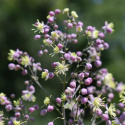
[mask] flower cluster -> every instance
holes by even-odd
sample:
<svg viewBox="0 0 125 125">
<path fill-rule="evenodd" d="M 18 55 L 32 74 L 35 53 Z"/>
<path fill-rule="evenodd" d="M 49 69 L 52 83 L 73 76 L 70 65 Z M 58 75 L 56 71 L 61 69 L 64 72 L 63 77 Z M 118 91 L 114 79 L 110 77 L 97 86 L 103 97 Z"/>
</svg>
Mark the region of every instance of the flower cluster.
<svg viewBox="0 0 125 125">
<path fill-rule="evenodd" d="M 27 52 L 20 51 L 19 49 L 15 50 L 11 50 L 8 54 L 8 60 L 15 62 L 8 65 L 10 70 L 14 70 L 16 71 L 21 70 L 23 75 L 29 75 L 30 79 L 25 81 L 26 89 L 22 91 L 22 95 L 17 101 L 15 100 L 12 101 L 7 98 L 5 94 L 1 93 L 0 96 L 0 104 L 5 106 L 5 110 L 9 111 L 13 110 L 15 112 L 15 116 L 8 119 L 8 125 L 26 125 L 30 119 L 30 121 L 34 121 L 34 118 L 30 116 L 34 111 L 39 109 L 39 106 L 35 104 L 34 106 L 28 108 L 25 106 L 25 102 L 30 103 L 35 103 L 36 99 L 35 95 L 35 89 L 34 84 L 38 85 L 42 91 L 40 92 L 45 92 L 49 95 L 44 99 L 43 104 L 41 107 L 40 115 L 43 116 L 47 115 L 48 112 L 57 111 L 60 116 L 56 118 L 52 121 L 49 121 L 48 125 L 52 125 L 56 124 L 56 120 L 58 119 L 62 120 L 64 125 L 84 125 L 85 118 L 89 113 L 91 125 L 100 124 L 103 122 L 107 125 L 125 125 L 125 87 L 124 83 L 120 83 L 116 82 L 112 74 L 108 72 L 107 68 L 96 69 L 102 66 L 101 56 L 101 52 L 109 48 L 109 45 L 104 39 L 107 34 L 113 33 L 114 29 L 113 23 L 108 23 L 107 20 L 101 30 L 99 30 L 95 27 L 91 26 L 84 27 L 83 21 L 78 21 L 78 14 L 74 11 L 70 11 L 68 7 L 63 10 L 57 9 L 54 11 L 50 11 L 47 17 L 47 22 L 37 20 L 33 25 L 34 27 L 34 31 L 38 33 L 34 37 L 35 40 L 42 40 L 41 50 L 38 51 L 38 55 L 41 56 L 44 54 L 49 53 L 50 58 L 53 58 L 53 56 L 58 56 L 59 60 L 51 63 L 53 70 L 51 71 L 42 65 L 42 68 L 40 62 L 35 63 L 35 59 L 29 56 Z M 63 89 L 62 94 L 56 98 L 45 89 L 39 81 L 39 76 L 37 76 L 38 70 L 41 74 L 41 78 L 46 80 L 56 78 L 60 80 L 60 84 Z M 69 46 L 73 44 L 76 46 L 79 41 L 79 37 L 87 37 L 88 41 L 87 46 L 83 46 L 83 50 L 81 50 L 74 52 Z M 60 27 L 56 22 L 57 18 L 59 14 L 64 14 L 68 17 L 63 22 L 64 32 L 60 31 Z M 116 103 L 113 99 L 116 97 L 114 93 L 118 93 L 120 102 Z M 3 113 L 0 113 L 0 121 L 1 125 L 4 125 Z M 12 94 L 12 98 L 14 98 L 14 94 Z M 68 120 L 67 117 L 71 117 Z M 89 110 L 91 112 L 86 112 Z"/>
</svg>

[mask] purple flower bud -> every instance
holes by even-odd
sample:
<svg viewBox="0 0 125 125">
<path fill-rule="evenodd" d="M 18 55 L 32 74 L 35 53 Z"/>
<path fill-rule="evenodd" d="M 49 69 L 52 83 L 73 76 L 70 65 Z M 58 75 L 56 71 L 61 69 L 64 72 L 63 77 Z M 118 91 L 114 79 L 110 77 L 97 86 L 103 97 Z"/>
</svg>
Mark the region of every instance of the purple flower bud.
<svg viewBox="0 0 125 125">
<path fill-rule="evenodd" d="M 44 34 L 47 34 L 49 31 L 49 29 L 47 28 L 44 29 Z"/>
<path fill-rule="evenodd" d="M 58 65 L 57 62 L 54 62 L 50 65 L 54 68 Z"/>
<path fill-rule="evenodd" d="M 116 114 L 119 115 L 120 115 L 121 111 L 118 109 L 116 109 Z"/>
<path fill-rule="evenodd" d="M 55 20 L 53 19 L 55 18 L 51 17 L 48 19 L 49 23 L 51 23 Z"/>
<path fill-rule="evenodd" d="M 102 39 L 105 37 L 105 36 L 103 32 L 101 32 L 97 35 Z"/>
<path fill-rule="evenodd" d="M 58 29 L 58 25 L 54 25 L 54 29 Z"/>
<path fill-rule="evenodd" d="M 66 53 L 65 52 L 64 56 L 66 60 L 69 60 L 70 58 L 70 54 Z"/>
<path fill-rule="evenodd" d="M 37 105 L 32 106 L 36 109 L 34 110 L 38 110 L 39 108 L 39 106 Z"/>
<path fill-rule="evenodd" d="M 60 9 L 56 9 L 55 12 L 56 15 L 60 13 L 61 12 Z"/>
<path fill-rule="evenodd" d="M 88 98 L 84 97 L 81 99 L 81 104 L 86 104 L 88 102 Z"/>
<path fill-rule="evenodd" d="M 69 33 L 67 36 L 67 39 L 71 39 L 71 35 Z"/>
<path fill-rule="evenodd" d="M 84 77 L 84 73 L 82 71 L 78 76 L 81 81 Z"/>
<path fill-rule="evenodd" d="M 108 49 L 109 48 L 109 44 L 105 42 L 104 45 L 104 49 Z"/>
<path fill-rule="evenodd" d="M 77 124 L 78 122 L 78 125 L 83 125 L 82 120 L 78 120 Z"/>
<path fill-rule="evenodd" d="M 107 114 L 103 114 L 102 117 L 103 120 L 106 121 L 110 118 L 109 117 Z"/>
<path fill-rule="evenodd" d="M 78 25 L 83 26 L 83 22 L 80 22 L 79 20 Z"/>
<path fill-rule="evenodd" d="M 8 104 L 10 105 L 6 105 L 5 108 L 7 111 L 11 111 L 13 107 L 11 106 L 13 105 Z"/>
<path fill-rule="evenodd" d="M 109 93 L 108 96 L 111 100 L 112 99 L 114 98 L 114 94 L 113 93 Z"/>
<path fill-rule="evenodd" d="M 124 108 L 124 103 L 118 103 L 118 107 L 120 108 Z"/>
<path fill-rule="evenodd" d="M 29 85 L 29 81 L 27 79 L 24 83 L 25 85 Z"/>
<path fill-rule="evenodd" d="M 49 75 L 49 79 L 53 79 L 54 75 L 54 73 L 50 72 Z"/>
<path fill-rule="evenodd" d="M 52 11 L 50 11 L 49 14 L 51 16 L 55 16 L 55 13 Z"/>
<path fill-rule="evenodd" d="M 20 117 L 20 112 L 16 112 L 15 115 L 15 117 Z"/>
<path fill-rule="evenodd" d="M 77 35 L 73 33 L 72 35 L 71 33 L 71 38 L 74 38 L 72 39 L 76 38 Z"/>
<path fill-rule="evenodd" d="M 34 38 L 35 40 L 39 40 L 41 37 L 41 35 L 35 35 Z"/>
<path fill-rule="evenodd" d="M 15 98 L 15 94 L 11 94 L 11 98 Z"/>
<path fill-rule="evenodd" d="M 89 26 L 88 25 L 87 30 L 92 31 L 94 31 L 95 28 L 91 26 Z"/>
<path fill-rule="evenodd" d="M 34 117 L 30 117 L 30 119 L 33 123 L 34 120 Z"/>
<path fill-rule="evenodd" d="M 73 24 L 72 23 L 68 23 L 67 26 L 70 30 L 73 26 Z"/>
<path fill-rule="evenodd" d="M 103 63 L 99 60 L 96 60 L 95 65 L 96 67 L 100 67 L 102 64 Z"/>
<path fill-rule="evenodd" d="M 62 49 L 63 47 L 63 45 L 59 43 L 58 45 L 57 45 L 59 49 Z"/>
<path fill-rule="evenodd" d="M 52 105 L 48 105 L 47 110 L 48 112 L 52 112 L 54 108 Z"/>
<path fill-rule="evenodd" d="M 56 100 L 57 103 L 60 104 L 61 104 L 61 98 L 57 97 Z"/>
<path fill-rule="evenodd" d="M 106 123 L 106 125 L 112 125 L 111 121 L 109 120 L 107 120 Z"/>
<path fill-rule="evenodd" d="M 124 122 L 125 120 L 125 114 L 122 114 L 119 118 L 120 122 Z"/>
<path fill-rule="evenodd" d="M 54 125 L 54 123 L 53 122 L 49 122 L 48 125 Z"/>
<path fill-rule="evenodd" d="M 87 77 L 89 76 L 89 72 L 85 72 L 84 74 L 86 78 Z"/>
<path fill-rule="evenodd" d="M 92 69 L 92 64 L 88 63 L 86 63 L 86 67 L 88 70 Z"/>
<path fill-rule="evenodd" d="M 29 115 L 27 114 L 23 117 L 28 120 L 29 119 Z"/>
<path fill-rule="evenodd" d="M 38 56 L 42 56 L 43 55 L 43 51 L 41 49 L 38 53 Z"/>
<path fill-rule="evenodd" d="M 47 114 L 47 109 L 43 109 L 42 111 L 41 109 L 40 115 L 44 116 L 45 115 Z"/>
<path fill-rule="evenodd" d="M 101 81 L 97 81 L 97 85 L 99 88 L 102 84 Z"/>
<path fill-rule="evenodd" d="M 78 42 L 77 38 L 76 40 L 75 38 L 73 41 L 74 44 L 77 44 Z"/>
<path fill-rule="evenodd" d="M 70 87 L 72 88 L 76 88 L 76 81 L 75 80 L 71 82 L 70 83 Z"/>
<path fill-rule="evenodd" d="M 48 39 L 50 37 L 49 34 L 45 34 L 44 37 L 46 39 Z"/>
<path fill-rule="evenodd" d="M 17 66 L 16 64 L 14 70 L 16 71 L 20 69 L 20 65 L 17 64 Z"/>
<path fill-rule="evenodd" d="M 7 125 L 14 125 L 13 122 L 14 121 L 9 121 Z"/>
<path fill-rule="evenodd" d="M 22 72 L 22 75 L 27 75 L 27 73 L 28 73 L 26 69 L 25 68 Z"/>
<path fill-rule="evenodd" d="M 46 49 L 45 48 L 44 53 L 48 53 L 48 50 Z"/>
<path fill-rule="evenodd" d="M 81 90 L 82 95 L 86 95 L 87 93 L 87 89 L 83 88 Z"/>
<path fill-rule="evenodd" d="M 97 45 L 100 45 L 102 43 L 101 39 L 97 39 L 96 42 Z"/>
<path fill-rule="evenodd" d="M 101 109 L 98 109 L 96 110 L 96 114 L 99 118 L 102 114 L 102 110 Z"/>
<path fill-rule="evenodd" d="M 111 34 L 113 31 L 111 28 L 107 28 L 106 32 L 107 30 L 107 33 Z"/>
<path fill-rule="evenodd" d="M 92 78 L 88 77 L 85 81 L 85 85 L 90 85 L 92 82 L 93 81 Z"/>
<path fill-rule="evenodd" d="M 29 86 L 29 91 L 33 92 L 34 94 L 35 90 L 35 87 L 32 85 Z"/>
<path fill-rule="evenodd" d="M 9 70 L 13 70 L 15 68 L 15 64 L 11 63 L 8 65 Z"/>
<path fill-rule="evenodd" d="M 68 121 L 70 125 L 72 125 L 74 123 L 73 119 L 69 119 Z"/>
<path fill-rule="evenodd" d="M 35 111 L 35 108 L 34 107 L 30 107 L 29 109 L 29 113 L 30 111 L 31 113 Z"/>
<path fill-rule="evenodd" d="M 76 52 L 77 56 L 82 56 L 82 52 L 80 51 L 78 51 Z"/>
</svg>

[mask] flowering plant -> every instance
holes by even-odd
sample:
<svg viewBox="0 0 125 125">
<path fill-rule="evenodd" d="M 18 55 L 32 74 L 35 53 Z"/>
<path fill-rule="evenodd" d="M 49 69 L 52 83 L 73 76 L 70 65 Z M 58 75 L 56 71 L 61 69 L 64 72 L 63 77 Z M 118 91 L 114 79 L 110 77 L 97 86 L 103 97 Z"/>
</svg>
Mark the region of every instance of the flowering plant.
<svg viewBox="0 0 125 125">
<path fill-rule="evenodd" d="M 39 86 L 41 90 L 47 94 L 43 102 L 43 106 L 40 106 L 42 108 L 40 112 L 40 116 L 46 116 L 47 112 L 51 112 L 55 110 L 59 113 L 59 117 L 56 118 L 52 121 L 48 121 L 48 125 L 52 125 L 56 124 L 56 120 L 59 119 L 63 121 L 63 125 L 84 125 L 85 120 L 84 120 L 87 115 L 90 115 L 91 117 L 89 121 L 91 125 L 97 125 L 103 122 L 107 125 L 125 125 L 125 114 L 124 110 L 125 96 L 125 86 L 121 81 L 120 83 L 116 82 L 112 74 L 108 72 L 106 68 L 97 69 L 102 65 L 101 58 L 101 52 L 104 50 L 109 48 L 109 44 L 104 41 L 105 35 L 113 33 L 114 29 L 113 23 L 109 23 L 106 21 L 104 27 L 103 25 L 102 30 L 98 30 L 94 27 L 90 26 L 83 30 L 83 22 L 78 21 L 78 16 L 76 12 L 71 10 L 71 14 L 68 7 L 63 10 L 56 9 L 55 11 L 50 11 L 47 17 L 47 23 L 41 22 L 38 20 L 34 25 L 33 23 L 34 28 L 33 30 L 39 34 L 35 35 L 34 39 L 38 40 L 42 38 L 43 44 L 38 54 L 40 57 L 44 54 L 49 53 L 50 58 L 57 56 L 59 61 L 52 62 L 53 71 L 48 71 L 50 70 L 43 66 L 42 67 L 40 62 L 35 62 L 34 58 L 30 56 L 27 52 L 20 51 L 19 49 L 15 50 L 11 50 L 8 54 L 8 60 L 13 62 L 8 65 L 9 69 L 17 71 L 20 70 L 22 71 L 22 75 L 29 75 L 30 78 L 24 82 L 26 86 L 26 90 L 22 90 L 22 96 L 17 100 L 12 100 L 15 96 L 13 93 L 11 96 L 11 101 L 4 93 L 0 93 L 0 104 L 5 106 L 6 111 L 14 110 L 14 116 L 9 118 L 5 117 L 2 111 L 0 113 L 0 125 L 4 125 L 6 120 L 8 125 L 27 125 L 29 121 L 33 121 L 32 113 L 39 110 L 39 105 L 35 104 L 29 108 L 25 106 L 24 102 L 30 103 L 31 102 L 35 103 L 36 99 L 35 94 L 35 83 Z M 62 93 L 59 97 L 55 97 L 46 90 L 39 81 L 40 77 L 36 74 L 41 71 L 41 78 L 45 79 L 45 83 L 49 79 L 58 78 L 60 81 L 60 83 L 63 87 Z M 76 45 L 79 41 L 79 38 L 83 38 L 87 38 L 88 42 L 86 46 L 83 46 L 83 50 L 75 52 L 69 47 L 72 44 Z M 58 14 L 65 14 L 67 19 L 63 21 L 64 32 L 59 30 L 59 26 L 56 22 Z M 115 97 L 114 93 L 118 93 L 119 97 L 119 103 L 113 102 L 113 98 Z"/>
</svg>

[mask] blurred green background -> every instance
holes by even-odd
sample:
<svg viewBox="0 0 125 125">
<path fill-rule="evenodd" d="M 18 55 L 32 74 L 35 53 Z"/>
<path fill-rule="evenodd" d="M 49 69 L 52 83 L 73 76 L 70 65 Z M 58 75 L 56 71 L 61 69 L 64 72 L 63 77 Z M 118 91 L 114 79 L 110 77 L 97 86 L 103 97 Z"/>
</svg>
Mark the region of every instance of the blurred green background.
<svg viewBox="0 0 125 125">
<path fill-rule="evenodd" d="M 16 100 L 21 94 L 21 89 L 25 89 L 24 80 L 28 79 L 28 77 L 23 77 L 20 71 L 16 72 L 8 70 L 8 63 L 7 57 L 9 49 L 14 49 L 18 48 L 23 51 L 26 51 L 38 61 L 42 61 L 42 66 L 49 68 L 52 61 L 48 58 L 42 57 L 38 57 L 37 54 L 38 50 L 40 50 L 40 46 L 42 42 L 42 40 L 37 41 L 33 40 L 34 34 L 31 30 L 33 28 L 32 24 L 36 22 L 36 19 L 42 20 L 46 21 L 46 17 L 49 11 L 57 9 L 63 9 L 67 7 L 71 10 L 75 10 L 78 14 L 80 20 L 84 22 L 84 30 L 88 24 L 96 27 L 100 30 L 106 20 L 109 22 L 113 22 L 115 26 L 115 31 L 112 35 L 108 35 L 105 39 L 110 45 L 110 49 L 103 52 L 102 55 L 103 67 L 108 68 L 109 72 L 112 72 L 116 80 L 125 82 L 125 0 L 0 0 L 0 92 L 5 92 L 9 97 L 11 93 L 16 93 Z M 50 80 L 42 85 L 46 88 L 46 89 L 56 97 L 60 96 L 60 92 L 62 87 L 60 83 L 56 84 L 60 81 L 54 79 L 52 82 Z M 50 113 L 45 117 L 39 116 L 39 112 L 37 112 L 32 115 L 35 116 L 36 125 L 45 125 L 56 117 L 57 113 Z M 43 104 L 43 100 L 45 96 L 42 92 L 40 93 L 40 89 L 36 87 L 37 91 L 36 92 L 36 96 L 40 99 L 36 101 L 41 105 Z M 55 122 L 56 125 L 62 124 L 62 122 Z M 79 48 L 81 45 L 79 44 L 75 47 Z M 59 19 L 60 23 L 62 21 L 60 17 Z M 33 125 L 34 123 L 29 123 Z"/>
</svg>

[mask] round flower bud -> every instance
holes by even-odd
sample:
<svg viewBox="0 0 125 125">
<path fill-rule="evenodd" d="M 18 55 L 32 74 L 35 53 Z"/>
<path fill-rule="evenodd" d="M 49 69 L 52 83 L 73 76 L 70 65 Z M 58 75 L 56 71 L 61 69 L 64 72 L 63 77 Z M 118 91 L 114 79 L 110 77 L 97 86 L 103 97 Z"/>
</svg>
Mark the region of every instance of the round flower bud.
<svg viewBox="0 0 125 125">
<path fill-rule="evenodd" d="M 101 39 L 97 39 L 96 42 L 97 45 L 99 45 L 103 42 L 102 41 Z"/>
<path fill-rule="evenodd" d="M 76 88 L 76 81 L 72 81 L 71 83 L 70 81 L 70 88 Z"/>
<path fill-rule="evenodd" d="M 15 98 L 15 94 L 11 94 L 11 98 Z"/>
<path fill-rule="evenodd" d="M 81 99 L 81 104 L 86 104 L 88 102 L 88 98 L 84 97 Z"/>
<path fill-rule="evenodd" d="M 48 112 L 52 112 L 54 108 L 52 105 L 48 105 L 47 110 Z"/>
<path fill-rule="evenodd" d="M 83 26 L 83 22 L 79 21 L 78 24 L 79 26 Z"/>
<path fill-rule="evenodd" d="M 53 19 L 55 18 L 51 17 L 48 19 L 49 23 L 51 23 L 55 20 Z"/>
<path fill-rule="evenodd" d="M 26 69 L 25 68 L 22 72 L 22 75 L 27 75 L 27 73 L 28 73 Z"/>
<path fill-rule="evenodd" d="M 39 108 L 39 106 L 37 105 L 32 106 L 36 109 L 34 110 L 38 110 Z"/>
<path fill-rule="evenodd" d="M 125 114 L 122 114 L 119 118 L 120 122 L 124 122 L 125 120 Z"/>
<path fill-rule="evenodd" d="M 9 70 L 13 70 L 15 68 L 15 64 L 11 63 L 8 65 Z"/>
<path fill-rule="evenodd" d="M 58 25 L 54 25 L 54 29 L 58 29 Z"/>
<path fill-rule="evenodd" d="M 43 51 L 41 49 L 38 53 L 38 56 L 42 56 L 43 55 Z"/>
<path fill-rule="evenodd" d="M 78 51 L 76 52 L 77 56 L 82 56 L 82 52 L 80 51 Z"/>
<path fill-rule="evenodd" d="M 54 125 L 54 123 L 53 122 L 49 122 L 48 125 Z"/>
<path fill-rule="evenodd" d="M 70 30 L 73 26 L 73 24 L 72 23 L 68 23 L 67 26 Z"/>
<path fill-rule="evenodd" d="M 41 35 L 35 35 L 34 38 L 35 40 L 39 40 L 41 37 Z"/>
<path fill-rule="evenodd" d="M 60 9 L 56 9 L 55 12 L 56 15 L 60 13 L 61 12 Z"/>
<path fill-rule="evenodd" d="M 13 105 L 8 104 L 10 105 L 6 105 L 5 108 L 7 111 L 11 111 L 13 107 L 11 106 Z"/>
<path fill-rule="evenodd" d="M 33 123 L 34 120 L 34 117 L 30 117 L 30 119 Z"/>
<path fill-rule="evenodd" d="M 73 41 L 74 44 L 77 44 L 78 42 L 77 38 L 76 40 L 75 38 Z"/>
<path fill-rule="evenodd" d="M 105 36 L 103 32 L 101 32 L 97 35 L 102 39 L 105 37 Z"/>
<path fill-rule="evenodd" d="M 14 70 L 17 71 L 20 69 L 20 65 L 17 64 L 17 66 L 16 64 Z"/>
<path fill-rule="evenodd" d="M 24 83 L 25 85 L 29 85 L 29 81 L 27 79 Z"/>
<path fill-rule="evenodd" d="M 48 39 L 50 37 L 49 34 L 45 34 L 44 37 L 46 39 Z"/>
<path fill-rule="evenodd" d="M 108 96 L 111 100 L 112 99 L 114 98 L 114 94 L 113 93 L 109 93 Z"/>
<path fill-rule="evenodd" d="M 42 111 L 41 109 L 40 115 L 44 116 L 45 115 L 47 114 L 47 109 L 43 109 Z"/>
<path fill-rule="evenodd" d="M 20 112 L 16 112 L 15 115 L 15 117 L 20 117 Z"/>
<path fill-rule="evenodd" d="M 83 88 L 81 90 L 82 95 L 86 95 L 87 93 L 87 89 Z"/>
<path fill-rule="evenodd" d="M 44 34 L 47 34 L 49 31 L 49 29 L 47 28 L 44 29 Z"/>
<path fill-rule="evenodd" d="M 73 119 L 69 119 L 68 121 L 70 125 L 72 125 L 74 123 Z"/>
<path fill-rule="evenodd" d="M 103 114 L 102 117 L 103 120 L 106 121 L 110 118 L 109 117 L 107 114 Z"/>
<path fill-rule="evenodd" d="M 118 103 L 118 107 L 120 108 L 124 108 L 124 103 Z"/>
<path fill-rule="evenodd" d="M 112 125 L 111 121 L 109 120 L 107 120 L 106 123 L 106 125 Z"/>
<path fill-rule="evenodd" d="M 66 60 L 69 60 L 70 58 L 70 54 L 66 53 L 65 52 L 64 56 Z"/>
<path fill-rule="evenodd" d="M 54 73 L 50 72 L 49 75 L 49 79 L 53 79 L 54 75 Z"/>
<path fill-rule="evenodd" d="M 102 83 L 100 83 L 102 82 L 98 80 L 96 84 L 97 84 L 98 87 L 100 87 Z"/>
<path fill-rule="evenodd" d="M 93 81 L 92 78 L 88 77 L 85 81 L 85 85 L 90 85 L 92 82 Z"/>
<path fill-rule="evenodd" d="M 55 13 L 52 11 L 50 11 L 49 14 L 51 16 L 55 16 Z"/>
<path fill-rule="evenodd" d="M 13 121 L 8 121 L 8 124 L 6 125 L 13 125 Z"/>
<path fill-rule="evenodd" d="M 50 65 L 54 68 L 58 65 L 57 62 L 54 62 Z"/>
<path fill-rule="evenodd" d="M 89 76 L 89 72 L 85 72 L 84 74 L 86 78 L 87 77 Z"/>
<path fill-rule="evenodd" d="M 92 64 L 88 63 L 86 63 L 86 66 L 87 70 L 93 69 L 92 68 Z"/>
<path fill-rule="evenodd" d="M 44 53 L 48 53 L 48 50 L 46 49 L 45 48 Z"/>
<path fill-rule="evenodd" d="M 81 120 L 78 120 L 77 124 L 78 122 L 78 125 L 83 125 Z"/>
<path fill-rule="evenodd" d="M 96 67 L 100 67 L 102 64 L 103 63 L 99 60 L 96 60 L 95 65 Z"/>
<path fill-rule="evenodd" d="M 108 49 L 109 48 L 109 44 L 105 42 L 103 45 L 104 45 L 104 49 Z"/>
<path fill-rule="evenodd" d="M 99 118 L 102 114 L 102 110 L 101 109 L 98 109 L 96 110 L 96 114 Z"/>
<path fill-rule="evenodd" d="M 75 34 L 71 34 L 71 38 L 74 38 L 72 39 L 76 38 L 77 35 Z"/>
<path fill-rule="evenodd" d="M 27 114 L 23 117 L 28 120 L 29 118 L 29 114 L 28 116 Z"/>
<path fill-rule="evenodd" d="M 31 113 L 35 111 L 35 108 L 34 107 L 30 107 L 29 109 L 29 113 L 30 111 Z"/>
<path fill-rule="evenodd" d="M 61 104 L 61 98 L 57 97 L 56 100 L 57 103 L 60 104 Z"/>
<path fill-rule="evenodd" d="M 61 49 L 63 48 L 63 45 L 59 43 L 57 46 L 60 50 Z"/>
</svg>

